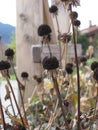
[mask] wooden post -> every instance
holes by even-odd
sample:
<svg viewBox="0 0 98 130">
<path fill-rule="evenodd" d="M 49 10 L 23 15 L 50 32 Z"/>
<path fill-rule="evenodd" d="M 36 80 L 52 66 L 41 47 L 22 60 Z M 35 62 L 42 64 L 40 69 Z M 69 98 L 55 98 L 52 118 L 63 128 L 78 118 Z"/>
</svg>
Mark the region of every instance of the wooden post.
<svg viewBox="0 0 98 130">
<path fill-rule="evenodd" d="M 16 1 L 17 9 L 17 17 L 16 34 L 16 44 L 17 42 L 16 49 L 16 55 L 17 73 L 19 78 L 21 79 L 21 77 L 20 76 L 23 71 L 25 71 L 29 73 L 29 80 L 30 80 L 27 85 L 28 86 L 26 89 L 25 102 L 29 98 L 32 93 L 34 85 L 36 84 L 34 80 L 33 82 L 33 75 L 37 74 L 41 74 L 41 69 L 42 71 L 41 64 L 39 63 L 34 63 L 33 60 L 32 45 L 40 44 L 41 39 L 39 37 L 37 33 L 38 26 L 44 23 L 48 24 L 50 25 L 52 29 L 52 33 L 53 37 L 52 42 L 56 42 L 55 37 L 55 33 L 53 27 L 52 20 L 49 12 L 48 11 L 48 0 L 18 0 Z"/>
</svg>

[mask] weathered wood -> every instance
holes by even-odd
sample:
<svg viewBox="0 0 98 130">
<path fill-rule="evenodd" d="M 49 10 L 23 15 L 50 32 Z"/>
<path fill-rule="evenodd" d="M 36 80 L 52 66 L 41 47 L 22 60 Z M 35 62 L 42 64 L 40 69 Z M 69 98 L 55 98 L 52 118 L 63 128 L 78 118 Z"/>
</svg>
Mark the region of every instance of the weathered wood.
<svg viewBox="0 0 98 130">
<path fill-rule="evenodd" d="M 17 46 L 16 50 L 17 56 L 16 54 L 17 68 L 17 72 L 18 76 L 22 82 L 20 75 L 24 71 L 29 73 L 29 80 L 30 80 L 27 84 L 25 99 L 26 102 L 28 98 L 31 94 L 33 90 L 33 86 L 35 85 L 35 82 L 32 82 L 33 76 L 35 73 L 35 65 L 33 64 L 32 53 L 32 46 L 34 43 L 38 43 L 40 40 L 37 34 L 37 29 L 39 25 L 43 23 L 43 5 L 42 0 L 24 0 L 17 0 L 17 20 L 16 33 L 17 37 L 16 38 Z M 37 64 L 38 69 L 36 70 L 40 70 L 40 66 L 41 65 Z"/>
<path fill-rule="evenodd" d="M 64 7 L 63 2 L 60 1 L 62 0 L 51 0 L 52 5 L 56 5 L 58 8 L 58 13 L 57 17 L 59 25 L 60 31 L 62 33 L 66 33 L 70 31 L 70 27 L 69 29 L 70 25 L 70 19 L 69 15 L 70 17 L 68 10 L 68 6 Z M 56 19 L 52 16 L 53 21 L 55 29 L 56 35 L 57 36 L 58 35 L 57 30 L 57 26 Z"/>
<path fill-rule="evenodd" d="M 33 90 L 33 86 L 36 84 L 33 80 L 33 75 L 37 74 L 41 74 L 41 69 L 42 71 L 41 64 L 37 63 L 33 63 L 32 49 L 32 45 L 35 44 L 40 43 L 41 39 L 38 35 L 37 32 L 38 26 L 44 23 L 46 23 L 50 25 L 52 29 L 52 33 L 53 37 L 52 38 L 52 42 L 56 42 L 55 39 L 55 32 L 54 32 L 52 20 L 50 14 L 48 10 L 49 9 L 48 5 L 48 1 L 46 0 L 18 0 L 16 1 L 17 9 L 17 17 L 16 34 L 16 40 L 17 44 L 16 47 L 16 51 L 17 55 L 16 55 L 17 73 L 19 78 L 21 79 L 21 77 L 20 76 L 23 71 L 25 71 L 29 73 L 29 81 L 27 85 L 28 86 L 26 89 L 25 101 L 27 101 L 28 98 L 31 94 Z"/>
</svg>

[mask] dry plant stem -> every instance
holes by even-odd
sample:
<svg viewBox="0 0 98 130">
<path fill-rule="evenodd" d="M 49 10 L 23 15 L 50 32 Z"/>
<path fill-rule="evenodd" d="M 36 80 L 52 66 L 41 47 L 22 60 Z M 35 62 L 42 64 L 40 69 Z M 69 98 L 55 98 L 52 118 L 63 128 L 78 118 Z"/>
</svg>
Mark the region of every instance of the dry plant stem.
<svg viewBox="0 0 98 130">
<path fill-rule="evenodd" d="M 39 130 L 41 130 L 43 123 L 41 122 Z"/>
<path fill-rule="evenodd" d="M 10 63 L 12 67 L 14 73 L 17 81 L 21 87 L 22 86 L 25 87 L 19 80 L 17 76 L 16 72 L 14 68 L 13 62 L 14 61 L 10 60 Z"/>
<path fill-rule="evenodd" d="M 73 90 L 74 86 L 74 83 L 73 76 L 72 74 L 70 78 L 71 78 L 70 82 L 71 80 L 71 86 Z"/>
<path fill-rule="evenodd" d="M 57 26 L 58 34 L 60 34 L 60 30 L 58 21 L 57 16 L 58 15 L 55 15 Z"/>
<path fill-rule="evenodd" d="M 49 43 L 50 42 L 47 42 L 48 50 L 49 48 L 50 57 L 52 57 L 52 54 L 51 49 Z"/>
<path fill-rule="evenodd" d="M 68 44 L 67 40 L 65 44 L 64 42 L 64 48 L 61 56 L 61 60 L 62 60 L 65 52 L 66 52 L 65 62 L 65 66 L 67 62 L 67 58 L 68 48 Z M 70 32 L 71 24 L 71 22 L 68 29 L 68 33 L 67 31 L 68 34 Z"/>
<path fill-rule="evenodd" d="M 78 93 L 78 130 L 80 130 L 80 83 L 79 70 L 78 60 L 77 53 L 76 40 L 75 33 L 74 24 L 74 20 L 72 16 L 72 5 L 70 4 L 71 20 L 72 24 L 73 36 L 74 44 L 75 58 L 76 65 L 77 73 L 77 85 L 78 89 L 77 87 Z"/>
<path fill-rule="evenodd" d="M 8 89 L 6 92 L 7 93 L 9 93 L 9 98 L 11 105 L 14 117 L 17 116 L 15 114 L 15 110 L 14 109 L 12 100 L 9 88 Z M 9 87 L 9 86 L 8 85 L 8 87 Z"/>
<path fill-rule="evenodd" d="M 65 10 L 65 13 L 68 9 L 68 3 L 65 2 L 63 5 L 63 6 Z M 74 0 L 72 0 L 72 1 L 73 1 Z"/>
<path fill-rule="evenodd" d="M 94 121 L 96 113 L 96 111 L 98 108 L 97 109 L 98 97 L 98 87 L 97 85 L 97 90 L 96 99 L 95 108 L 93 116 L 93 120 Z M 94 122 L 92 122 L 90 126 L 91 129 L 92 123 Z"/>
<path fill-rule="evenodd" d="M 23 92 L 23 96 L 22 94 L 23 100 L 24 102 L 25 90 L 24 88 Z M 26 89 L 26 80 L 24 80 L 24 85 Z"/>
<path fill-rule="evenodd" d="M 48 121 L 48 124 L 45 129 L 46 130 L 50 130 L 51 126 L 55 119 L 55 115 L 57 111 L 58 105 L 58 100 L 57 98 L 56 104 L 54 110 L 52 119 L 50 116 L 51 119 L 49 123 Z"/>
<path fill-rule="evenodd" d="M 61 59 L 59 60 L 62 60 L 65 52 L 66 51 L 66 47 L 65 44 L 62 52 Z M 66 59 L 66 58 L 65 57 L 65 59 Z"/>
<path fill-rule="evenodd" d="M 68 97 L 70 93 L 71 85 L 69 85 L 67 89 L 66 98 Z M 70 77 L 68 73 L 67 78 L 67 79 L 69 82 L 70 84 Z"/>
<path fill-rule="evenodd" d="M 7 81 L 7 83 L 8 83 L 12 93 L 16 106 L 20 117 L 23 125 L 25 126 L 21 113 L 16 99 L 13 89 L 9 80 L 7 76 L 5 77 Z"/>
<path fill-rule="evenodd" d="M 62 50 L 60 41 L 59 40 L 59 44 L 60 54 L 60 61 L 59 59 L 60 63 L 60 67 L 62 67 L 62 61 L 61 63 L 62 59 L 61 50 Z"/>
<path fill-rule="evenodd" d="M 21 97 L 21 101 L 24 114 L 24 116 L 26 120 L 27 121 L 25 109 L 24 104 L 22 93 L 20 89 L 20 86 L 18 82 L 20 96 Z"/>
<path fill-rule="evenodd" d="M 13 71 L 15 75 L 16 79 L 18 83 L 18 87 L 20 95 L 22 106 L 24 114 L 25 119 L 27 123 L 28 125 L 28 123 L 25 110 L 23 98 L 21 90 L 21 84 L 23 86 L 20 82 L 16 74 L 16 72 L 13 65 L 12 61 L 10 61 Z"/>
<path fill-rule="evenodd" d="M 34 96 L 38 89 L 38 85 L 37 87 L 36 85 L 31 96 L 29 103 L 31 104 L 33 100 Z"/>
<path fill-rule="evenodd" d="M 1 97 L 0 99 L 0 106 L 1 116 L 3 124 L 3 126 L 4 130 L 6 130 L 6 125 L 4 115 L 2 107 Z"/>
<path fill-rule="evenodd" d="M 11 96 L 10 94 L 10 97 L 9 97 L 12 109 L 14 116 L 16 116 L 15 113 L 15 112 L 12 101 Z"/>
<path fill-rule="evenodd" d="M 66 67 L 67 60 L 68 48 L 68 43 L 66 43 L 65 46 L 66 57 L 65 58 L 65 65 Z"/>
<path fill-rule="evenodd" d="M 23 109 L 24 115 L 25 120 L 28 125 L 28 129 L 30 130 L 28 122 L 26 115 L 25 106 L 24 108 L 24 103 L 21 90 L 20 91 L 20 86 L 19 89 L 21 100 Z M 18 82 L 18 84 L 19 84 L 19 83 Z"/>
<path fill-rule="evenodd" d="M 61 108 L 62 114 L 64 118 L 65 124 L 65 128 L 66 126 L 67 130 L 70 130 L 68 125 L 65 113 L 63 106 L 63 105 L 60 93 L 58 85 L 57 80 L 54 76 L 53 74 L 53 70 L 51 74 L 52 74 L 53 84 L 54 82 L 54 87 L 56 91 L 59 102 Z"/>
<path fill-rule="evenodd" d="M 55 15 L 57 25 L 58 35 L 60 34 L 60 29 L 57 17 L 57 15 Z M 61 44 L 59 40 L 59 42 L 60 54 L 60 66 L 62 66 L 61 61 Z"/>
<path fill-rule="evenodd" d="M 95 118 L 96 110 L 97 108 L 98 110 L 97 106 L 98 98 L 98 87 L 97 85 L 97 89 L 96 100 L 95 109 L 93 118 Z"/>
</svg>

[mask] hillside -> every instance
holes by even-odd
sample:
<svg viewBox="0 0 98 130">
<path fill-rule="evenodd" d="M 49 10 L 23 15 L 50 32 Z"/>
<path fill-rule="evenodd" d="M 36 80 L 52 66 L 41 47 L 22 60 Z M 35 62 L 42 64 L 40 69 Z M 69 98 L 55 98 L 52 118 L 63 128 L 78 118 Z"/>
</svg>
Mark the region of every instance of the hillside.
<svg viewBox="0 0 98 130">
<path fill-rule="evenodd" d="M 15 27 L 11 25 L 2 23 L 0 21 L 0 35 L 2 38 L 2 42 L 7 44 L 11 42 L 12 35 L 15 34 Z"/>
</svg>

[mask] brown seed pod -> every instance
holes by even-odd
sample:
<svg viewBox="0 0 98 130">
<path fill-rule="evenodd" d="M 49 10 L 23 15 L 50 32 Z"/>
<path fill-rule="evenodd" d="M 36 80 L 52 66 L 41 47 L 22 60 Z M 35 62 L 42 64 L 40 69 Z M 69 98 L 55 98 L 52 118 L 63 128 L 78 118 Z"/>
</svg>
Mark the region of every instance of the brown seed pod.
<svg viewBox="0 0 98 130">
<path fill-rule="evenodd" d="M 93 61 L 95 62 L 92 62 L 91 66 L 91 70 L 93 70 L 94 71 L 97 67 L 98 69 L 98 62 L 97 61 Z"/>
<path fill-rule="evenodd" d="M 52 13 L 57 13 L 58 9 L 56 5 L 53 5 L 49 8 L 49 12 Z"/>
<path fill-rule="evenodd" d="M 52 31 L 49 25 L 45 24 L 43 24 L 39 26 L 38 31 L 38 35 L 42 37 L 43 36 L 49 35 Z"/>
<path fill-rule="evenodd" d="M 74 20 L 74 26 L 75 26 L 79 27 L 81 23 L 79 20 Z"/>
<path fill-rule="evenodd" d="M 43 61 L 42 65 L 43 63 L 43 68 L 49 70 L 55 69 L 59 67 L 59 63 L 58 59 L 54 56 L 50 57 L 46 56 L 43 60 Z"/>
</svg>

